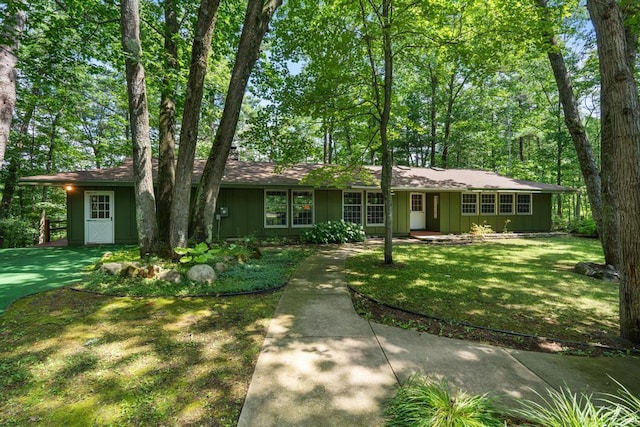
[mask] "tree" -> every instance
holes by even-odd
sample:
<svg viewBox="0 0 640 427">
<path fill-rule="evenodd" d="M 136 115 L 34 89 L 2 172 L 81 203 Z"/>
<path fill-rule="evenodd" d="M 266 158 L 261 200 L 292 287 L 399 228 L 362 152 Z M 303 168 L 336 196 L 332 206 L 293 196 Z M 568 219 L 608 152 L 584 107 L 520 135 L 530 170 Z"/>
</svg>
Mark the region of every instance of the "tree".
<svg viewBox="0 0 640 427">
<path fill-rule="evenodd" d="M 216 17 L 220 0 L 202 0 L 198 15 L 192 49 L 190 68 L 182 122 L 179 141 L 179 150 L 176 167 L 176 175 L 171 206 L 170 243 L 172 248 L 186 246 L 188 237 L 192 178 L 204 84 Z"/>
<path fill-rule="evenodd" d="M 579 107 L 573 89 L 573 85 L 565 63 L 561 48 L 555 35 L 547 34 L 549 48 L 547 55 L 556 81 L 561 102 L 563 107 L 565 124 L 572 138 L 573 144 L 577 154 L 580 167 L 585 183 L 593 217 L 603 248 L 606 263 L 619 269 L 620 263 L 617 238 L 616 222 L 609 201 L 603 199 L 601 177 L 591 144 L 581 118 Z M 539 7 L 547 9 L 547 0 L 538 0 Z M 549 17 L 549 11 L 545 10 L 546 16 Z"/>
<path fill-rule="evenodd" d="M 269 26 L 270 21 L 277 8 L 282 4 L 282 0 L 249 0 L 241 35 L 223 112 L 216 134 L 213 146 L 206 163 L 198 190 L 193 222 L 193 235 L 196 240 L 211 242 L 213 235 L 213 225 L 218 194 L 230 148 L 235 134 L 243 98 L 251 72 L 260 54 L 260 46 Z"/>
<path fill-rule="evenodd" d="M 597 39 L 601 81 L 602 181 L 604 197 L 612 202 L 618 232 L 616 236 L 619 246 L 621 265 L 620 302 L 620 324 L 621 336 L 636 343 L 640 343 L 640 239 L 640 145 L 640 103 L 634 72 L 636 43 L 638 39 L 638 29 L 633 18 L 637 19 L 634 2 L 607 0 L 588 0 L 587 5 L 595 30 Z"/>
<path fill-rule="evenodd" d="M 27 16 L 25 10 L 26 4 L 24 0 L 17 0 L 4 5 L 3 11 L 9 18 L 2 23 L 0 46 L 0 169 L 2 169 L 7 145 L 16 101 L 16 96 L 17 74 L 16 67 L 18 59 L 18 50 L 22 33 L 26 22 Z"/>
<path fill-rule="evenodd" d="M 140 40 L 139 13 L 138 0 L 121 0 L 121 19 L 122 45 L 125 56 L 127 88 L 129 104 L 129 113 L 133 150 L 133 164 L 137 230 L 141 257 L 157 253 L 158 241 L 158 231 L 156 219 L 156 203 L 153 185 L 152 164 L 152 153 L 149 132 L 149 121 L 144 69 L 142 62 L 142 49 Z"/>
</svg>

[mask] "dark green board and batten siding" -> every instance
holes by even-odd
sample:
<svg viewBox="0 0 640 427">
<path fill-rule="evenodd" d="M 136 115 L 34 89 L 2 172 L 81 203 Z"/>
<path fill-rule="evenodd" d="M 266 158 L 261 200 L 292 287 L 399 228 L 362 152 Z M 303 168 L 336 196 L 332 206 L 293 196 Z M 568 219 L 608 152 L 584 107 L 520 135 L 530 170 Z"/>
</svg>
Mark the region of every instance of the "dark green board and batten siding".
<svg viewBox="0 0 640 427">
<path fill-rule="evenodd" d="M 431 218 L 428 214 L 425 228 L 445 234 L 457 234 L 469 232 L 473 223 L 479 224 L 488 223 L 495 231 L 503 231 L 505 219 L 510 219 L 509 231 L 542 232 L 551 230 L 551 220 L 552 196 L 547 193 L 532 193 L 532 215 L 482 215 L 466 216 L 461 214 L 461 192 L 426 192 L 426 208 L 428 213 L 433 211 L 433 195 L 439 195 L 439 218 Z M 291 226 L 291 212 L 289 212 L 288 226 L 284 228 L 267 228 L 264 224 L 264 210 L 265 188 L 253 188 L 231 187 L 221 189 L 218 200 L 218 207 L 228 207 L 228 216 L 220 219 L 218 228 L 218 220 L 214 224 L 214 237 L 229 238 L 250 236 L 261 237 L 297 237 L 309 228 Z M 135 201 L 133 188 L 126 186 L 114 186 L 112 187 L 78 187 L 67 194 L 68 210 L 68 243 L 73 246 L 84 245 L 85 216 L 84 191 L 114 191 L 114 235 L 116 244 L 135 244 L 137 240 L 135 213 Z M 314 224 L 342 218 L 342 190 L 314 189 Z M 410 194 L 416 191 L 396 191 L 393 196 L 393 234 L 399 236 L 407 236 L 410 232 Z M 365 227 L 366 233 L 371 236 L 382 236 L 385 228 L 381 227 Z M 299 188 L 286 188 L 290 196 L 292 190 L 304 190 Z M 268 189 L 285 190 L 285 188 L 269 188 Z M 366 194 L 363 190 L 363 200 L 366 200 Z"/>
</svg>

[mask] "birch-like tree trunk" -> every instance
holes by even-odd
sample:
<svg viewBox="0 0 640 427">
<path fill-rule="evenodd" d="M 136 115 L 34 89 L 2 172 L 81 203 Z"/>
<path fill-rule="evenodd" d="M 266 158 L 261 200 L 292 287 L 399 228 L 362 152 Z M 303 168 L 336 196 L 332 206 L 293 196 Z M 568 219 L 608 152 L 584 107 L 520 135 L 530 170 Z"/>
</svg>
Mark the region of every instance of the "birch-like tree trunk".
<svg viewBox="0 0 640 427">
<path fill-rule="evenodd" d="M 8 11 L 11 16 L 2 23 L 2 39 L 0 42 L 0 169 L 2 169 L 9 137 L 12 120 L 16 101 L 16 94 L 17 74 L 16 67 L 18 60 L 17 52 L 19 47 L 20 38 L 25 26 L 27 15 L 23 8 L 26 6 L 24 1 L 16 1 L 12 3 L 19 8 L 13 12 Z"/>
<path fill-rule="evenodd" d="M 134 185 L 138 237 L 141 257 L 157 253 L 157 237 L 156 204 L 153 185 L 152 166 L 152 153 L 149 132 L 149 120 L 144 67 L 142 63 L 142 51 L 140 39 L 139 14 L 138 0 L 121 0 L 121 21 L 122 43 L 125 58 L 127 87 L 129 110 L 129 118 L 132 134 Z"/>
<path fill-rule="evenodd" d="M 220 123 L 215 136 L 213 146 L 204 169 L 202 179 L 198 190 L 193 223 L 193 236 L 196 241 L 205 241 L 210 242 L 213 238 L 213 227 L 218 194 L 230 148 L 235 134 L 244 95 L 251 72 L 259 56 L 261 43 L 268 29 L 270 21 L 277 8 L 282 4 L 282 0 L 249 0 L 234 66 Z"/>
<path fill-rule="evenodd" d="M 640 103 L 633 65 L 635 58 L 635 44 L 629 45 L 627 41 L 630 35 L 635 33 L 632 39 L 637 39 L 638 34 L 625 25 L 626 21 L 623 11 L 615 0 L 587 0 L 587 6 L 596 32 L 601 80 L 601 116 L 603 193 L 608 194 L 612 201 L 613 210 L 618 227 L 617 237 L 620 253 L 620 326 L 621 336 L 636 343 L 640 343 L 640 238 L 640 156 Z"/>
<path fill-rule="evenodd" d="M 203 93 L 204 84 L 214 28 L 220 0 L 201 0 L 192 47 L 191 60 L 179 141 L 179 149 L 176 167 L 176 175 L 171 208 L 170 243 L 172 248 L 186 246 L 189 232 L 189 225 L 192 183 L 192 177 Z"/>
</svg>

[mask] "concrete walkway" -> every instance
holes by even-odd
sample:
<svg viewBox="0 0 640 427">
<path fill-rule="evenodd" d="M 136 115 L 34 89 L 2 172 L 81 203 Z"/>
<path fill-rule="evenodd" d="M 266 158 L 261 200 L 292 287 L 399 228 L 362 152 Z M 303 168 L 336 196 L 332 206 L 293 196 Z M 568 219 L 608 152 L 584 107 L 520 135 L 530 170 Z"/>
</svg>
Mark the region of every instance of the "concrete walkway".
<svg viewBox="0 0 640 427">
<path fill-rule="evenodd" d="M 263 345 L 238 424 L 243 427 L 274 426 L 374 426 L 383 424 L 384 401 L 391 397 L 398 384 L 418 371 L 435 379 L 444 379 L 451 385 L 472 394 L 488 393 L 499 399 L 499 404 L 505 408 L 516 407 L 519 399 L 537 399 L 535 391 L 545 396 L 546 388 L 566 386 L 576 392 L 616 392 L 617 386 L 608 376 L 615 378 L 635 394 L 640 394 L 640 358 L 584 358 L 510 350 L 385 326 L 359 318 L 353 307 L 343 274 L 344 260 L 353 248 L 343 247 L 323 251 L 309 258 L 296 272 L 285 289 Z"/>
</svg>

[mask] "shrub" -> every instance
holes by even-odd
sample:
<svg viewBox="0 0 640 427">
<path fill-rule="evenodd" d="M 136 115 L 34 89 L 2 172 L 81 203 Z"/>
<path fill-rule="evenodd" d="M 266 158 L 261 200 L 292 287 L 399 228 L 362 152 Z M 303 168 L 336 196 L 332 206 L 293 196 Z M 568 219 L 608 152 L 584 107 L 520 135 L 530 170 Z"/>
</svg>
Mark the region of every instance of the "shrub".
<svg viewBox="0 0 640 427">
<path fill-rule="evenodd" d="M 479 224 L 472 223 L 470 230 L 470 235 L 475 236 L 483 237 L 487 234 L 495 233 L 491 226 L 485 222 L 481 225 L 477 225 Z M 505 228 L 506 230 L 506 226 L 505 224 Z"/>
<path fill-rule="evenodd" d="M 486 395 L 472 396 L 460 391 L 452 393 L 447 384 L 443 382 L 435 383 L 422 376 L 414 375 L 401 385 L 393 397 L 385 411 L 386 426 L 406 427 L 411 426 L 470 427 L 483 427 L 504 426 L 504 422 L 495 408 L 492 401 Z"/>
<path fill-rule="evenodd" d="M 18 217 L 8 217 L 10 218 L 0 219 L 0 248 L 5 247 L 23 247 L 31 245 L 35 242 L 39 231 L 33 227 L 31 223 Z"/>
<path fill-rule="evenodd" d="M 548 397 L 539 396 L 542 403 L 527 401 L 522 402 L 523 409 L 515 411 L 521 416 L 546 427 L 581 427 L 636 426 L 640 425 L 640 399 L 618 383 L 621 388 L 618 395 L 604 394 L 600 398 L 584 394 L 578 395 L 567 389 L 563 388 L 558 391 L 551 389 L 547 390 Z"/>
<path fill-rule="evenodd" d="M 597 237 L 597 232 L 595 224 L 593 218 L 588 218 L 571 221 L 567 226 L 567 230 L 569 233 L 589 236 L 593 237 Z"/>
<path fill-rule="evenodd" d="M 363 242 L 366 238 L 363 226 L 355 223 L 341 221 L 330 221 L 316 224 L 312 229 L 305 232 L 302 236 L 302 241 L 306 242 L 319 244 L 334 243 Z"/>
</svg>

